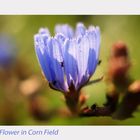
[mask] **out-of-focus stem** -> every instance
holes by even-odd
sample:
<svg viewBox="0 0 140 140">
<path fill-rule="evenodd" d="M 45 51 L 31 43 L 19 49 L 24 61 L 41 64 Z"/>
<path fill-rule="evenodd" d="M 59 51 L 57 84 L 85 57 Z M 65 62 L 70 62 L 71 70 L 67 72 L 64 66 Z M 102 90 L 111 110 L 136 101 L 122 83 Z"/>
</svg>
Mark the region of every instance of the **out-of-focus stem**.
<svg viewBox="0 0 140 140">
<path fill-rule="evenodd" d="M 127 91 L 120 104 L 116 111 L 113 115 L 113 118 L 118 119 L 125 119 L 131 117 L 132 117 L 133 112 L 137 109 L 138 105 L 140 105 L 140 81 L 136 81 L 130 85 Z"/>
</svg>

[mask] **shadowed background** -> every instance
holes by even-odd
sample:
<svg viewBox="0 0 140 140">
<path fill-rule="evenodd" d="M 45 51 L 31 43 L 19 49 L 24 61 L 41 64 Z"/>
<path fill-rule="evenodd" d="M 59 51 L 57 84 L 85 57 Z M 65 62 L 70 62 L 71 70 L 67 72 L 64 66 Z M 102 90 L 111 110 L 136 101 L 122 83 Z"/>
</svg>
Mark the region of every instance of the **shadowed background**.
<svg viewBox="0 0 140 140">
<path fill-rule="evenodd" d="M 72 118 L 66 117 L 65 113 L 66 107 L 62 94 L 49 88 L 47 82 L 41 73 L 41 70 L 38 63 L 34 49 L 34 42 L 33 37 L 35 33 L 37 33 L 40 27 L 47 27 L 50 31 L 53 36 L 54 34 L 54 27 L 56 24 L 65 23 L 70 24 L 74 29 L 77 22 L 83 22 L 86 26 L 93 25 L 99 26 L 101 31 L 101 45 L 100 58 L 102 62 L 97 68 L 95 73 L 92 77 L 92 79 L 95 79 L 105 75 L 107 67 L 110 48 L 114 42 L 121 40 L 126 43 L 128 47 L 129 51 L 130 59 L 132 63 L 132 67 L 129 73 L 133 79 L 140 79 L 140 73 L 139 75 L 140 67 L 139 63 L 140 47 L 139 48 L 140 31 L 139 27 L 140 21 L 140 16 L 75 16 L 49 16 L 38 16 L 0 16 L 0 34 L 6 34 L 11 37 L 14 43 L 17 48 L 17 60 L 18 65 L 16 71 L 12 72 L 10 80 L 8 80 L 9 77 L 4 78 L 0 78 L 0 124 L 14 124 L 37 125 L 140 125 L 140 112 L 138 107 L 137 111 L 133 115 L 134 117 L 124 120 L 125 121 L 114 120 L 110 117 L 98 117 L 82 118 L 78 117 Z M 106 101 L 105 94 L 107 87 L 106 83 L 103 81 L 83 88 L 82 91 L 88 97 L 86 105 L 90 106 L 94 103 L 101 105 Z M 41 90 L 38 91 L 37 96 L 33 104 L 29 102 L 32 101 L 30 97 L 20 92 L 19 88 L 24 80 L 26 80 L 33 75 L 38 76 L 39 81 L 41 81 Z M 37 106 L 41 107 L 41 112 L 49 112 L 44 119 L 36 117 L 36 113 L 32 111 Z M 12 86 L 15 82 L 17 86 Z M 6 85 L 4 82 L 6 78 Z M 51 109 L 54 111 L 50 113 Z M 32 83 L 33 89 L 34 87 Z M 6 89 L 10 91 L 4 90 Z"/>
</svg>

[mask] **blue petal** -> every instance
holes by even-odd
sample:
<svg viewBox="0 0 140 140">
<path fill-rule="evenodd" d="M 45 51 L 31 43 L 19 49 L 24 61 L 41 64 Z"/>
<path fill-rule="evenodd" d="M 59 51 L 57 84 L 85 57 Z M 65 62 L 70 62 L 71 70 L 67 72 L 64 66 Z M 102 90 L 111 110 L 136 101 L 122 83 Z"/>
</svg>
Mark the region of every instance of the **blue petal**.
<svg viewBox="0 0 140 140">
<path fill-rule="evenodd" d="M 59 88 L 60 90 L 64 90 L 66 89 L 65 85 L 64 76 L 64 68 L 63 64 L 64 62 L 61 49 L 59 42 L 55 39 L 53 37 L 50 41 L 49 45 L 50 49 L 50 56 L 52 59 L 52 65 L 55 75 L 55 80 L 57 84 L 58 84 L 56 88 Z M 54 86 L 56 86 L 55 83 Z"/>
<path fill-rule="evenodd" d="M 55 38 L 57 39 L 60 45 L 62 53 L 62 56 L 64 56 L 64 53 L 65 49 L 64 44 L 66 40 L 66 39 L 63 34 L 59 33 L 57 34 L 56 34 Z"/>
<path fill-rule="evenodd" d="M 91 75 L 92 77 L 92 75 L 94 72 L 96 68 L 97 63 L 96 58 L 96 54 L 94 49 L 90 49 L 89 52 L 88 65 L 88 69 L 87 69 L 90 77 Z"/>
<path fill-rule="evenodd" d="M 35 35 L 34 39 L 35 43 L 35 49 L 37 56 L 39 62 L 45 76 L 49 82 L 52 82 L 53 80 L 54 75 L 53 74 L 49 66 L 50 64 L 50 59 L 48 58 L 48 54 L 44 48 L 46 47 L 44 45 L 41 41 L 40 35 Z"/>
<path fill-rule="evenodd" d="M 61 33 L 57 33 L 55 37 L 59 42 L 59 43 L 63 45 L 66 39 L 64 35 Z"/>
<path fill-rule="evenodd" d="M 50 36 L 50 33 L 48 29 L 46 28 L 40 28 L 39 33 L 40 34 L 48 34 L 46 35 Z"/>
<path fill-rule="evenodd" d="M 99 27 L 90 26 L 89 29 L 89 33 L 91 37 L 92 35 L 91 40 L 93 39 L 94 41 L 94 45 L 92 46 L 95 50 L 96 54 L 96 58 L 98 61 L 100 47 L 100 31 Z"/>
<path fill-rule="evenodd" d="M 81 83 L 81 82 L 84 76 L 85 82 L 88 80 L 89 76 L 87 72 L 88 65 L 89 53 L 90 46 L 89 41 L 87 36 L 85 35 L 81 40 L 78 47 L 78 56 L 77 60 L 78 64 L 78 73 L 79 85 L 80 83 L 82 84 L 84 83 Z"/>
<path fill-rule="evenodd" d="M 40 35 L 41 41 L 44 47 L 44 43 L 46 47 L 47 46 L 47 42 L 50 37 L 50 34 L 48 29 L 46 28 L 40 28 L 38 36 L 39 35 Z"/>
<path fill-rule="evenodd" d="M 99 52 L 100 44 L 100 39 L 99 41 L 100 37 L 98 29 L 97 32 L 95 28 L 94 30 L 93 30 L 89 32 L 88 33 L 88 37 L 90 45 L 89 57 L 88 64 L 88 71 L 90 76 L 93 74 L 96 68 L 98 61 Z"/>
<path fill-rule="evenodd" d="M 100 45 L 100 28 L 98 27 L 96 27 L 96 32 L 95 30 L 96 34 L 96 44 L 97 44 L 96 48 L 97 54 L 96 58 L 98 59 L 99 57 Z"/>
<path fill-rule="evenodd" d="M 86 32 L 86 28 L 85 27 L 82 23 L 78 23 L 76 29 L 76 36 L 84 36 Z"/>
<path fill-rule="evenodd" d="M 65 72 L 68 84 L 68 86 L 72 86 L 71 85 L 72 82 L 75 86 L 75 88 L 78 82 L 78 76 L 77 78 L 78 71 L 77 60 L 76 62 L 77 56 L 77 47 L 78 49 L 76 41 L 73 40 L 69 41 L 71 40 L 67 40 L 65 44 L 65 48 L 64 59 Z"/>
<path fill-rule="evenodd" d="M 74 34 L 73 30 L 69 25 L 65 24 L 63 25 L 56 25 L 55 28 L 55 33 L 62 33 L 65 37 L 70 38 L 72 38 Z"/>
</svg>

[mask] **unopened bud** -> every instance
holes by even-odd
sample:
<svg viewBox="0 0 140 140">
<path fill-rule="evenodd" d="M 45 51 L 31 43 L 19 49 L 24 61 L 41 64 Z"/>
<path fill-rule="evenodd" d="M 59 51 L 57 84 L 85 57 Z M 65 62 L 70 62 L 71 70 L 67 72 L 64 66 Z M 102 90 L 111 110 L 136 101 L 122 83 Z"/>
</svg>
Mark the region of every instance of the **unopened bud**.
<svg viewBox="0 0 140 140">
<path fill-rule="evenodd" d="M 128 57 L 128 52 L 126 44 L 121 41 L 119 41 L 113 45 L 111 49 L 111 57 L 119 57 L 123 56 L 124 57 Z"/>
</svg>

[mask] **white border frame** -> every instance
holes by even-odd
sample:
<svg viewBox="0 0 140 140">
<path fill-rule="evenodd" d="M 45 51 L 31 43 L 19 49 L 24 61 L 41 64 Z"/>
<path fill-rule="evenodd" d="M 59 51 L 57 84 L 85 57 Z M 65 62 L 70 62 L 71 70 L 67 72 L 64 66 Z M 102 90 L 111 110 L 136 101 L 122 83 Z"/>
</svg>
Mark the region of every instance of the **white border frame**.
<svg viewBox="0 0 140 140">
<path fill-rule="evenodd" d="M 105 15 L 107 14 L 112 15 L 120 15 L 127 14 L 136 15 L 140 14 L 140 1 L 138 0 L 4 0 L 0 0 L 0 14 L 10 14 L 8 15 L 15 14 L 39 14 L 44 15 L 56 14 L 58 15 L 63 14 L 68 15 L 77 14 L 83 15 L 81 14 L 88 15 L 96 15 L 100 14 Z"/>
</svg>

